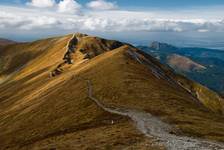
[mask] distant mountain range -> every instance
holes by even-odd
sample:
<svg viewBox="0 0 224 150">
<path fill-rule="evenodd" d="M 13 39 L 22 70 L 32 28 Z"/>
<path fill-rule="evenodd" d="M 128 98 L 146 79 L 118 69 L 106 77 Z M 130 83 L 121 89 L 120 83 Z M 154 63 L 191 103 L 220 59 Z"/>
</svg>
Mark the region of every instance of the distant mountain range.
<svg viewBox="0 0 224 150">
<path fill-rule="evenodd" d="M 175 46 L 164 43 L 157 42 L 153 42 L 148 46 L 138 46 L 138 48 L 152 55 L 158 59 L 164 64 L 168 65 L 174 69 L 175 71 L 184 75 L 191 79 L 196 81 L 208 87 L 209 88 L 218 92 L 221 94 L 224 92 L 224 51 L 213 49 L 202 48 L 188 47 L 175 47 Z"/>
<path fill-rule="evenodd" d="M 0 38 L 0 46 L 5 46 L 10 44 L 14 44 L 17 43 L 17 42 L 10 40 L 2 38 Z"/>
</svg>

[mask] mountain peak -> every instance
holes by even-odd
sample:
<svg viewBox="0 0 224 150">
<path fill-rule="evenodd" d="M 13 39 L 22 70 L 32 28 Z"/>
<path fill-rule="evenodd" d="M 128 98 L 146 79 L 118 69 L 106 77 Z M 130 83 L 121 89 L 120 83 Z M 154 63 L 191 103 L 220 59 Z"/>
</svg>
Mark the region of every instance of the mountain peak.
<svg viewBox="0 0 224 150">
<path fill-rule="evenodd" d="M 169 44 L 165 43 L 157 42 L 159 41 L 155 41 L 151 43 L 149 47 L 154 50 L 168 50 L 166 51 L 173 50 L 177 50 L 178 48 Z"/>
</svg>

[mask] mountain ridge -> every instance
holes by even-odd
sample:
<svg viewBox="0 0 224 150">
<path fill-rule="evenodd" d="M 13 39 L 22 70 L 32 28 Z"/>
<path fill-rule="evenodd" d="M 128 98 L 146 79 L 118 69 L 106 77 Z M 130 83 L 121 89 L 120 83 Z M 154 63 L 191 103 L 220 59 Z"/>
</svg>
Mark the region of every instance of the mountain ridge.
<svg viewBox="0 0 224 150">
<path fill-rule="evenodd" d="M 0 39 L 0 46 L 5 46 L 17 43 L 17 42 L 12 40 L 1 38 Z"/>
<path fill-rule="evenodd" d="M 209 142 L 212 148 L 220 148 L 218 141 L 222 144 L 224 135 L 223 123 L 223 117 L 220 115 L 219 104 L 213 104 L 209 98 L 203 103 L 196 98 L 192 91 L 197 91 L 193 82 L 182 76 L 177 76 L 172 69 L 163 65 L 156 59 L 144 52 L 128 44 L 118 42 L 104 39 L 88 35 L 80 37 L 80 34 L 66 36 L 42 40 L 24 44 L 20 44 L 6 48 L 0 55 L 5 57 L 0 75 L 10 76 L 8 80 L 0 84 L 0 127 L 3 132 L 0 133 L 0 138 L 4 140 L 0 144 L 1 148 L 14 149 L 86 149 L 94 148 L 98 149 L 102 148 L 121 149 L 170 149 L 170 145 L 164 143 L 181 142 L 186 142 L 193 145 L 195 148 L 206 147 Z M 106 112 L 97 106 L 89 97 L 97 98 L 98 102 L 109 108 L 116 110 L 129 110 L 134 113 L 132 117 L 123 116 Z M 80 38 L 73 48 L 71 55 L 66 57 L 74 61 L 63 59 L 68 50 L 70 41 L 76 36 Z M 147 126 L 147 134 L 152 135 L 149 137 L 145 136 L 144 132 L 139 132 L 139 127 L 144 127 L 140 122 Z M 51 72 L 57 68 L 60 64 L 60 73 L 52 77 Z M 159 126 L 158 122 L 163 122 L 170 125 L 173 129 L 163 127 L 163 123 Z M 185 137 L 195 137 L 195 140 L 186 140 Z M 207 95 L 211 92 L 207 89 L 207 93 L 201 92 Z M 132 118 L 137 116 L 137 120 L 133 121 Z M 177 144 L 177 149 L 182 145 Z M 147 118 L 144 122 L 141 118 Z M 200 138 L 205 139 L 204 143 Z M 184 150 L 188 147 L 182 147 Z M 135 114 L 133 110 L 137 111 Z"/>
</svg>

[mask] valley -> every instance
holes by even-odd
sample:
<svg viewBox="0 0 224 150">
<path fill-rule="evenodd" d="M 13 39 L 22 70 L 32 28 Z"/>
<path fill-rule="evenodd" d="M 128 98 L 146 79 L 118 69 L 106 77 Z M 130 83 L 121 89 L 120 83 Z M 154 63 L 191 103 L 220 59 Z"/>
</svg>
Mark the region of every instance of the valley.
<svg viewBox="0 0 224 150">
<path fill-rule="evenodd" d="M 160 62 L 173 68 L 176 72 L 181 74 L 209 88 L 214 91 L 219 92 L 217 93 L 221 94 L 223 90 L 223 85 L 224 77 L 223 79 L 224 67 L 223 69 L 224 62 L 223 57 L 224 59 L 224 52 L 220 50 L 202 48 L 186 47 L 180 48 L 182 47 L 177 47 L 164 43 L 154 42 L 149 46 L 138 46 L 138 48 L 150 54 L 157 58 Z"/>
</svg>

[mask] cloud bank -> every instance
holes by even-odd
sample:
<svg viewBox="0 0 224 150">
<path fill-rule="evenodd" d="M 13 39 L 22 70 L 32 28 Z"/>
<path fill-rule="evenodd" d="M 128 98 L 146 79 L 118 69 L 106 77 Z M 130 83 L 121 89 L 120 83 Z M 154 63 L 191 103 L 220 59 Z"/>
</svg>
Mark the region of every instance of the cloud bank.
<svg viewBox="0 0 224 150">
<path fill-rule="evenodd" d="M 224 14 L 224 8 L 205 8 L 186 10 L 164 11 L 159 10 L 149 11 L 134 11 L 118 9 L 119 8 L 115 2 L 110 2 L 103 0 L 95 0 L 88 3 L 84 6 L 73 0 L 61 0 L 58 4 L 53 0 L 33 0 L 26 6 L 22 7 L 0 6 L 0 34 L 4 31 L 11 32 L 20 31 L 35 31 L 44 32 L 45 29 L 49 29 L 57 31 L 60 30 L 86 31 L 103 32 L 121 32 L 125 31 L 136 32 L 143 32 L 141 31 L 153 32 L 224 32 L 224 18 L 219 14 Z"/>
</svg>

